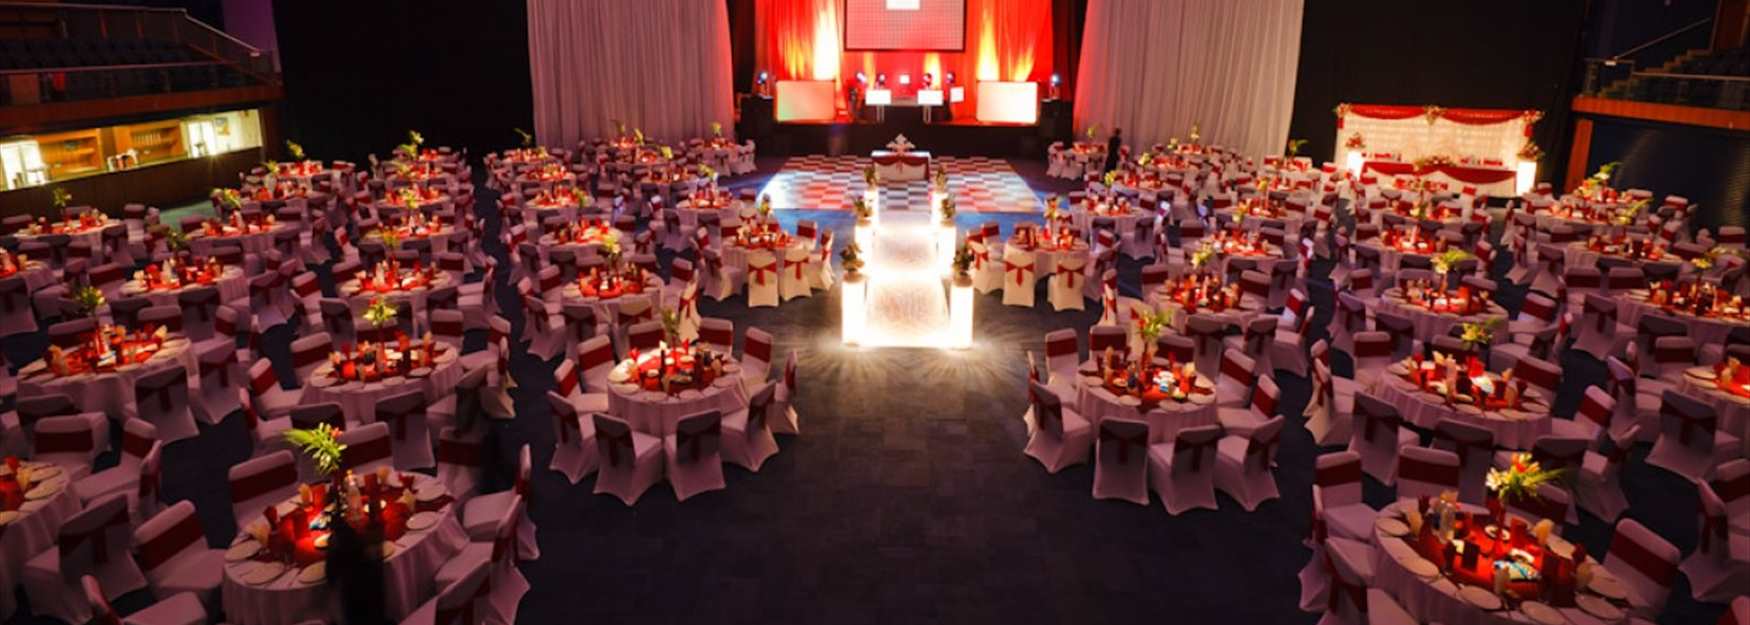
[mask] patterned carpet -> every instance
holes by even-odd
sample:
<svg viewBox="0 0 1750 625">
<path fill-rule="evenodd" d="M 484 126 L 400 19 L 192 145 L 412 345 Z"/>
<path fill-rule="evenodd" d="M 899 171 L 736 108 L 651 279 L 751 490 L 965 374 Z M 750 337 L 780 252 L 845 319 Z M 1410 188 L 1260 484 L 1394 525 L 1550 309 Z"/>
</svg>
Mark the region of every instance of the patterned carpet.
<svg viewBox="0 0 1750 625">
<path fill-rule="evenodd" d="M 811 155 L 787 159 L 783 166 L 765 185 L 761 192 L 771 196 L 774 208 L 847 211 L 851 209 L 852 195 L 863 190 L 862 171 L 869 161 L 862 157 Z M 981 157 L 937 157 L 931 166 L 945 169 L 950 177 L 950 189 L 955 193 L 958 211 L 984 213 L 1038 213 L 1044 208 L 1025 179 L 1004 160 Z M 884 208 L 921 210 L 928 208 L 930 183 L 926 181 L 883 182 L 881 194 Z"/>
</svg>

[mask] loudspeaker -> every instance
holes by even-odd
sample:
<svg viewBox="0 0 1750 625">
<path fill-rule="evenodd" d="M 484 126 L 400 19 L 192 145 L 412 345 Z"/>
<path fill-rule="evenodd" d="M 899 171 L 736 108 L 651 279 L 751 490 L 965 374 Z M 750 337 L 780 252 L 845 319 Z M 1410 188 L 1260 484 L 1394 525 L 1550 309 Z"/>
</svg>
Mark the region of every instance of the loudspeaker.
<svg viewBox="0 0 1750 625">
<path fill-rule="evenodd" d="M 1073 122 L 1073 105 L 1071 101 L 1058 99 L 1046 99 L 1041 102 L 1041 110 L 1038 137 L 1047 143 L 1066 139 L 1074 135 Z"/>
<path fill-rule="evenodd" d="M 741 94 L 741 118 L 738 130 L 738 138 L 742 140 L 753 139 L 759 144 L 768 144 L 775 129 L 774 106 L 772 98 L 753 94 Z"/>
</svg>

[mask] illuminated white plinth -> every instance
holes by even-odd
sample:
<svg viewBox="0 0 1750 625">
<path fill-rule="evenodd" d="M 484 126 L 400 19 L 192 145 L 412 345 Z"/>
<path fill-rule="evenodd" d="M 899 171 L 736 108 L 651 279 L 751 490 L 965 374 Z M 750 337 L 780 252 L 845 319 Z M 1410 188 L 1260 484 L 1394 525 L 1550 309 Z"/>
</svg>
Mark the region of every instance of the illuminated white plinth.
<svg viewBox="0 0 1750 625">
<path fill-rule="evenodd" d="M 951 277 L 953 272 L 952 264 L 959 238 L 956 227 L 953 222 L 949 220 L 938 225 L 937 242 L 935 251 L 940 275 L 945 278 Z"/>
<path fill-rule="evenodd" d="M 972 341 L 974 313 L 974 290 L 970 279 L 963 285 L 955 284 L 950 279 L 950 313 L 949 328 L 944 347 L 952 349 L 966 349 L 971 347 Z"/>
<path fill-rule="evenodd" d="M 881 208 L 879 190 L 875 188 L 870 188 L 865 190 L 864 195 L 864 201 L 869 208 L 872 214 L 871 220 L 874 224 L 879 225 L 881 218 Z"/>
<path fill-rule="evenodd" d="M 857 239 L 870 241 L 863 248 L 866 264 L 862 272 L 865 282 L 860 289 L 847 284 L 846 294 L 841 301 L 846 343 L 866 347 L 951 347 L 968 345 L 971 339 L 956 337 L 951 320 L 949 296 L 942 274 L 943 261 L 939 253 L 942 229 L 923 210 L 895 212 L 879 223 L 858 230 Z M 970 320 L 965 332 L 970 333 Z"/>
<path fill-rule="evenodd" d="M 860 274 L 847 274 L 842 282 L 842 309 L 841 332 L 843 342 L 847 345 L 859 345 L 865 331 L 866 321 L 865 289 L 867 282 Z"/>
<path fill-rule="evenodd" d="M 1530 192 L 1534 186 L 1536 181 L 1537 167 L 1537 161 L 1518 161 L 1516 170 L 1515 191 L 1516 194 L 1523 195 Z"/>
</svg>

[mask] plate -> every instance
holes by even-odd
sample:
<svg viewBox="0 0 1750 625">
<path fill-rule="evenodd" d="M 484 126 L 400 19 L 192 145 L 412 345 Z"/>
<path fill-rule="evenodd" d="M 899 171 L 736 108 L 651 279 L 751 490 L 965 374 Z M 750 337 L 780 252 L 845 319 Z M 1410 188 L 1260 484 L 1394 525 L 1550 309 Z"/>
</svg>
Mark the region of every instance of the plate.
<svg viewBox="0 0 1750 625">
<path fill-rule="evenodd" d="M 249 585 L 259 585 L 269 583 L 283 575 L 287 569 L 284 564 L 277 562 L 263 562 L 246 572 L 241 577 L 242 582 Z"/>
<path fill-rule="evenodd" d="M 430 528 L 436 525 L 440 518 L 438 514 L 434 512 L 420 512 L 410 517 L 407 521 L 407 529 L 411 531 L 422 531 Z"/>
<path fill-rule="evenodd" d="M 1376 527 L 1383 533 L 1388 536 L 1395 537 L 1401 537 L 1409 534 L 1409 528 L 1404 522 L 1393 518 L 1381 518 L 1376 521 Z"/>
<path fill-rule="evenodd" d="M 421 367 L 410 370 L 407 377 L 418 378 L 423 378 L 429 376 L 431 373 L 431 369 L 426 367 Z"/>
<path fill-rule="evenodd" d="M 1566 558 L 1571 558 L 1573 551 L 1573 544 L 1560 537 L 1552 534 L 1548 537 L 1547 544 L 1547 548 L 1554 554 Z"/>
<path fill-rule="evenodd" d="M 1426 559 L 1417 557 L 1419 558 L 1403 562 L 1402 563 L 1407 571 L 1421 579 L 1427 580 L 1436 578 L 1439 574 L 1438 566 Z"/>
<path fill-rule="evenodd" d="M 238 562 L 246 560 L 252 557 L 260 551 L 260 545 L 254 539 L 250 538 L 231 546 L 225 553 L 225 558 L 226 562 Z"/>
<path fill-rule="evenodd" d="M 326 375 L 319 375 L 315 376 L 312 376 L 309 382 L 311 386 L 319 388 L 326 388 L 332 386 L 336 383 L 336 380 Z"/>
<path fill-rule="evenodd" d="M 1589 590 L 1605 598 L 1622 600 L 1627 598 L 1626 590 L 1620 581 L 1607 575 L 1601 568 L 1595 568 L 1593 576 L 1588 586 Z"/>
<path fill-rule="evenodd" d="M 1194 404 L 1203 405 L 1213 404 L 1216 400 L 1215 394 L 1210 393 L 1193 393 L 1188 396 L 1189 401 Z"/>
<path fill-rule="evenodd" d="M 29 513 L 41 509 L 47 505 L 47 500 L 29 500 L 22 503 L 18 509 L 18 512 L 23 513 Z"/>
<path fill-rule="evenodd" d="M 326 579 L 325 568 L 325 562 L 319 561 L 308 566 L 301 570 L 297 577 L 298 582 L 302 584 L 309 585 L 320 583 Z"/>
<path fill-rule="evenodd" d="M 31 489 L 26 495 L 26 500 L 45 500 L 58 494 L 60 494 L 67 484 L 66 480 L 62 479 L 51 480 L 38 485 Z"/>
<path fill-rule="evenodd" d="M 1578 595 L 1575 602 L 1579 608 L 1591 615 L 1607 621 L 1613 622 L 1622 619 L 1624 615 L 1622 610 L 1600 597 L 1589 595 Z"/>
<path fill-rule="evenodd" d="M 614 383 L 624 382 L 628 379 L 629 375 L 625 368 L 620 367 L 616 367 L 611 369 L 607 378 L 609 382 Z"/>
<path fill-rule="evenodd" d="M 30 479 L 34 482 L 43 482 L 62 475 L 63 471 L 59 466 L 53 465 L 41 465 L 30 469 Z"/>
<path fill-rule="evenodd" d="M 1567 621 L 1558 610 L 1542 603 L 1529 601 L 1520 604 L 1520 611 L 1533 622 L 1543 625 L 1564 625 Z"/>
<path fill-rule="evenodd" d="M 0 526 L 5 526 L 15 521 L 22 516 L 18 511 L 0 511 Z"/>
<path fill-rule="evenodd" d="M 1478 586 L 1466 586 L 1459 590 L 1459 597 L 1467 603 L 1486 611 L 1492 611 L 1502 609 L 1501 599 L 1488 590 Z"/>
<path fill-rule="evenodd" d="M 446 490 L 441 484 L 433 483 L 428 483 L 415 488 L 415 497 L 417 501 L 427 502 L 436 500 L 440 498 L 445 494 Z"/>
<path fill-rule="evenodd" d="M 1691 379 L 1690 384 L 1698 388 L 1709 390 L 1717 390 L 1717 384 L 1712 381 L 1700 379 Z"/>
<path fill-rule="evenodd" d="M 1717 375 L 1711 367 L 1693 367 L 1686 370 L 1685 374 L 1694 379 L 1711 381 L 1717 379 Z"/>
</svg>

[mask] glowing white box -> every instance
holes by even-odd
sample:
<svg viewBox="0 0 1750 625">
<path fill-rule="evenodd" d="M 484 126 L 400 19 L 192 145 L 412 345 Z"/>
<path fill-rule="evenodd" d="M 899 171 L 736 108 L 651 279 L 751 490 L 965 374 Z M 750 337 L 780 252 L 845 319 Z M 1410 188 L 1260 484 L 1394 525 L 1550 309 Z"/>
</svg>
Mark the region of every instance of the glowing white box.
<svg viewBox="0 0 1750 625">
<path fill-rule="evenodd" d="M 958 103 L 964 101 L 965 97 L 964 87 L 956 86 L 949 89 L 949 102 Z"/>
<path fill-rule="evenodd" d="M 943 91 L 934 89 L 928 89 L 917 91 L 917 98 L 919 106 L 938 106 L 944 104 L 944 95 Z"/>
<path fill-rule="evenodd" d="M 984 122 L 1034 124 L 1038 119 L 1038 84 L 1031 82 L 1010 82 L 984 81 L 978 83 L 976 118 Z"/>
<path fill-rule="evenodd" d="M 836 117 L 836 89 L 834 81 L 826 80 L 782 80 L 776 82 L 776 117 L 778 121 L 830 121 Z"/>
<path fill-rule="evenodd" d="M 892 104 L 892 91 L 888 89 L 877 88 L 868 90 L 865 97 L 865 104 L 875 106 L 883 106 Z"/>
</svg>

